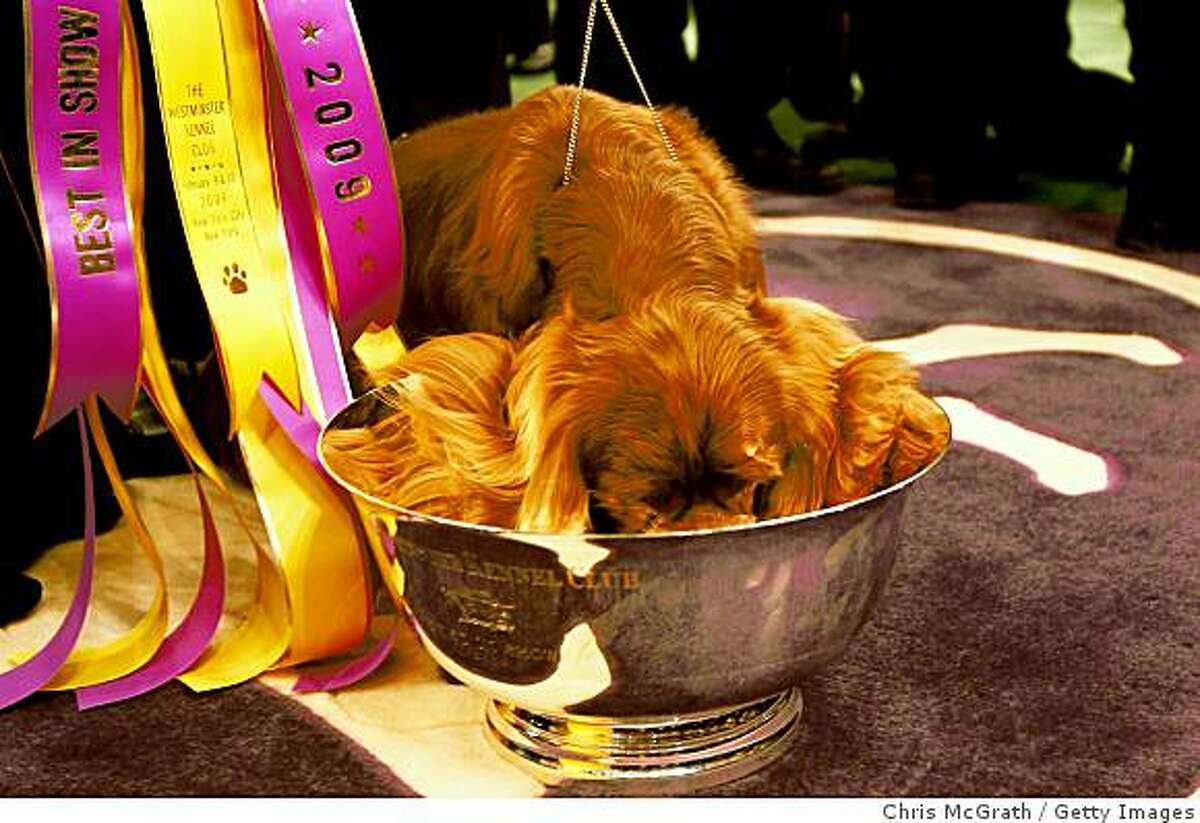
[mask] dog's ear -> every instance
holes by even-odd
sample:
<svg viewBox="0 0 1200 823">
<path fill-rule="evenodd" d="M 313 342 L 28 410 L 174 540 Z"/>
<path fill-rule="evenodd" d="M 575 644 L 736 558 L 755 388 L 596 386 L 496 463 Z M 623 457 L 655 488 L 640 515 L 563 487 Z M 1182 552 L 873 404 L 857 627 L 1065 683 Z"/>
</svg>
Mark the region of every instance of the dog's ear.
<svg viewBox="0 0 1200 823">
<path fill-rule="evenodd" d="M 540 459 L 529 478 L 517 518 L 517 528 L 522 530 L 564 533 L 581 533 L 588 530 L 590 523 L 588 509 L 589 497 L 582 471 L 579 450 L 579 434 L 565 427 L 550 436 L 543 445 Z"/>
<path fill-rule="evenodd" d="M 823 505 L 830 462 L 836 446 L 837 432 L 833 410 L 837 401 L 835 373 L 839 363 L 839 353 L 861 342 L 842 318 L 819 304 L 795 298 L 764 298 L 750 294 L 747 309 L 763 339 L 775 352 L 775 367 L 781 385 L 782 399 L 778 412 L 783 446 L 782 476 L 770 484 L 765 502 L 756 513 L 761 517 L 785 516 L 813 510 Z"/>
<path fill-rule="evenodd" d="M 590 524 L 588 512 L 589 497 L 583 473 L 581 447 L 584 426 L 583 420 L 590 410 L 582 407 L 586 402 L 586 392 L 580 390 L 588 382 L 581 372 L 581 354 L 577 349 L 575 312 L 568 303 L 562 314 L 543 323 L 517 355 L 514 377 L 509 387 L 508 408 L 516 442 L 516 452 L 526 474 L 527 482 L 516 525 L 521 530 L 575 533 L 586 532 Z"/>
<path fill-rule="evenodd" d="M 941 410 L 918 389 L 918 372 L 900 355 L 879 350 L 863 342 L 845 320 L 820 304 L 793 298 L 752 299 L 747 306 L 766 338 L 779 352 L 778 372 L 785 390 L 780 415 L 788 448 L 781 478 L 771 486 L 764 516 L 788 515 L 852 500 L 912 475 L 939 454 L 949 439 L 949 427 Z"/>
<path fill-rule="evenodd" d="M 831 505 L 855 499 L 910 476 L 932 460 L 945 446 L 949 439 L 949 428 L 945 416 L 935 404 L 918 390 L 918 373 L 903 356 L 862 345 L 848 355 L 837 374 L 837 443 L 829 466 L 824 504 Z"/>
<path fill-rule="evenodd" d="M 514 437 L 507 424 L 504 399 L 513 368 L 513 342 L 482 333 L 436 338 L 412 350 L 390 374 L 397 389 L 386 396 L 398 413 L 364 428 L 328 435 L 326 456 L 334 468 L 388 502 L 433 514 L 499 526 L 512 526 L 523 490 L 524 475 L 514 453 Z"/>
<path fill-rule="evenodd" d="M 915 388 L 910 388 L 902 397 L 901 419 L 892 453 L 888 461 L 889 481 L 896 482 L 908 478 L 932 462 L 949 444 L 951 437 L 950 425 L 946 414 L 932 399 Z"/>
</svg>

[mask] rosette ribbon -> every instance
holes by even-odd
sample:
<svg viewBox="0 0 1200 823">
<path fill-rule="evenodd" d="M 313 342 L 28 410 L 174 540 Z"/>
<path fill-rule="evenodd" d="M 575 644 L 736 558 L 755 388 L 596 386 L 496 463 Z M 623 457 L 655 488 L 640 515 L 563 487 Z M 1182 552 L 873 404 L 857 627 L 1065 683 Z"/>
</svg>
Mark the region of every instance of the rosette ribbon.
<svg viewBox="0 0 1200 823">
<path fill-rule="evenodd" d="M 126 418 L 137 394 L 142 363 L 149 390 L 190 459 L 217 478 L 215 468 L 201 447 L 174 392 L 149 307 L 139 224 L 143 195 L 141 103 L 137 55 L 128 10 L 122 0 L 84 0 L 70 5 L 28 0 L 25 4 L 29 149 L 51 299 L 51 371 L 38 433 L 76 408 L 80 430 L 85 487 L 85 531 L 82 563 L 75 594 L 58 631 L 38 653 L 17 655 L 18 666 L 0 675 L 0 707 L 7 706 L 40 689 L 72 689 L 121 678 L 147 664 L 160 648 L 168 621 L 165 574 L 161 558 L 137 514 L 107 443 L 96 398 L 100 397 L 119 415 Z M 156 592 L 147 613 L 123 636 L 96 648 L 74 649 L 83 629 L 93 585 L 96 552 L 93 489 L 84 407 L 106 471 L 137 540 L 156 577 Z M 178 640 L 204 646 L 209 636 L 177 630 Z M 207 506 L 201 490 L 201 504 L 208 524 Z"/>
<path fill-rule="evenodd" d="M 311 16 L 287 34 L 301 44 L 331 34 L 317 63 L 310 54 L 298 88 L 277 80 L 253 0 L 205 0 L 184 4 L 161 0 L 144 0 L 173 176 L 189 245 L 213 323 L 219 356 L 231 403 L 233 427 L 267 527 L 271 548 L 259 556 L 259 606 L 249 620 L 214 646 L 182 680 L 197 691 L 241 681 L 269 667 L 294 664 L 345 652 L 365 636 L 371 614 L 361 521 L 355 507 L 324 475 L 314 457 L 315 435 L 324 420 L 350 400 L 338 325 L 348 335 L 393 321 L 398 306 L 402 260 L 398 206 L 387 143 L 359 40 L 346 2 L 297 3 Z M 298 146 L 308 153 L 297 123 L 304 89 L 312 96 L 326 85 L 345 93 L 336 107 L 320 109 L 326 122 L 319 154 L 334 173 L 323 177 L 298 157 Z M 279 323 L 280 331 L 262 335 L 261 325 Z M 267 21 L 275 3 L 260 7 Z"/>
<path fill-rule="evenodd" d="M 292 0 L 259 0 L 269 48 L 267 73 L 270 129 L 278 198 L 291 262 L 299 326 L 311 369 L 301 374 L 313 402 L 294 415 L 267 386 L 262 391 L 274 415 L 317 472 L 334 488 L 346 507 L 355 511 L 357 504 L 327 478 L 316 454 L 320 426 L 352 399 L 341 353 L 364 333 L 391 329 L 401 303 L 403 262 L 402 225 L 389 147 L 367 61 L 349 3 L 343 0 L 309 4 Z M 383 661 L 394 640 L 394 631 L 361 657 L 331 675 L 308 675 L 297 684 L 297 690 L 334 689 L 363 678 Z M 373 552 L 381 551 L 380 536 L 363 516 L 364 534 Z"/>
<path fill-rule="evenodd" d="M 384 558 L 386 537 L 370 529 L 357 506 L 326 477 L 315 454 L 320 425 L 351 399 L 341 351 L 359 339 L 388 338 L 400 302 L 403 255 L 401 221 L 388 144 L 357 28 L 347 0 L 254 3 L 250 0 L 143 0 L 173 180 L 187 240 L 210 316 L 231 411 L 231 433 L 241 448 L 270 538 L 269 548 L 252 541 L 259 561 L 257 601 L 235 629 L 216 635 L 224 603 L 224 564 L 210 508 L 196 477 L 205 535 L 205 568 L 192 607 L 169 637 L 164 565 L 123 481 L 101 423 L 97 396 L 126 418 L 143 377 L 148 393 L 192 464 L 226 492 L 224 480 L 199 443 L 174 390 L 150 307 L 140 229 L 143 190 L 141 100 L 134 40 L 125 0 L 83 0 L 69 5 L 27 0 L 31 150 L 53 307 L 51 376 L 39 431 L 78 406 L 87 498 L 84 554 L 77 590 L 61 626 L 46 646 L 0 677 L 0 709 L 42 688 L 75 688 L 81 708 L 132 698 L 176 677 L 197 691 L 235 684 L 268 669 L 344 653 L 364 638 L 371 615 L 362 541 Z M 96 540 L 84 411 L 129 527 L 157 575 L 158 593 L 145 617 L 125 636 L 97 649 L 76 650 L 94 583 Z M 383 661 L 395 638 L 392 634 L 337 671 L 303 677 L 297 690 L 339 688 L 365 676 Z"/>
<path fill-rule="evenodd" d="M 136 59 L 129 39 L 122 36 L 122 3 L 102 0 L 83 0 L 71 6 L 26 0 L 29 148 L 51 299 L 51 360 L 49 381 L 38 432 L 55 423 L 94 391 L 119 415 L 127 420 L 137 396 L 140 358 L 140 299 L 123 165 L 123 108 L 141 106 L 136 93 Z"/>
</svg>

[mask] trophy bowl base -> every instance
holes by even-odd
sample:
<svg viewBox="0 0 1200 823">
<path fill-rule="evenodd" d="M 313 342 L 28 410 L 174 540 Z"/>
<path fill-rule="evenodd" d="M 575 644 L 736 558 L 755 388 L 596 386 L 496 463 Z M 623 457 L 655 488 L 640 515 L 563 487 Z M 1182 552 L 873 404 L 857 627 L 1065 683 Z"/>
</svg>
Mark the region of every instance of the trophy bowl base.
<svg viewBox="0 0 1200 823">
<path fill-rule="evenodd" d="M 793 688 L 760 700 L 701 713 L 627 719 L 534 712 L 492 699 L 487 706 L 486 734 L 500 754 L 545 784 L 557 787 L 572 783 L 601 783 L 620 794 L 671 794 L 682 793 L 735 780 L 763 768 L 786 751 L 797 730 L 802 709 L 800 690 Z"/>
</svg>

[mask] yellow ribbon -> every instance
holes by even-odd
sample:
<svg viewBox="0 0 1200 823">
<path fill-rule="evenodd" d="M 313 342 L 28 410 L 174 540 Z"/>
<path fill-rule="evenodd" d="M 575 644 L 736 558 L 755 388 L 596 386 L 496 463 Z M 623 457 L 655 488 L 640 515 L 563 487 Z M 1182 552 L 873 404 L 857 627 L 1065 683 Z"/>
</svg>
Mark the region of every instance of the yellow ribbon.
<svg viewBox="0 0 1200 823">
<path fill-rule="evenodd" d="M 391 326 L 381 330 L 368 330 L 362 334 L 352 347 L 353 353 L 365 370 L 371 383 L 377 383 L 376 375 L 384 373 L 401 361 L 406 352 L 404 345 L 395 327 Z"/>
<path fill-rule="evenodd" d="M 300 405 L 300 390 L 286 317 L 286 270 L 260 246 L 253 203 L 272 194 L 267 171 L 242 154 L 247 136 L 261 130 L 262 75 L 255 27 L 246 24 L 240 2 L 143 0 L 154 63 L 172 176 L 186 236 L 200 284 L 213 323 L 234 426 L 238 429 L 256 399 L 260 380 L 267 376 L 295 408 Z"/>
<path fill-rule="evenodd" d="M 260 30 L 253 3 L 248 0 L 144 0 L 173 176 L 189 246 L 212 320 L 231 405 L 231 419 L 268 530 L 270 551 L 258 544 L 258 600 L 242 624 L 222 637 L 181 681 L 196 690 L 218 688 L 247 679 L 273 665 L 285 665 L 345 651 L 359 643 L 369 627 L 368 589 L 356 518 L 276 423 L 258 393 L 260 378 L 266 375 L 294 407 L 320 407 L 290 285 L 290 268 L 273 180 L 264 106 Z"/>
<path fill-rule="evenodd" d="M 125 182 L 131 217 L 130 225 L 133 241 L 141 304 L 142 386 L 150 397 L 177 443 L 200 471 L 223 491 L 228 492 L 224 477 L 208 454 L 191 424 L 176 391 L 154 315 L 143 239 L 144 190 L 144 123 L 138 53 L 131 21 L 126 7 L 123 23 L 125 41 L 131 49 L 125 63 L 132 69 L 127 73 L 130 90 L 125 96 L 123 109 L 125 124 L 122 134 L 126 168 L 132 171 Z"/>
</svg>

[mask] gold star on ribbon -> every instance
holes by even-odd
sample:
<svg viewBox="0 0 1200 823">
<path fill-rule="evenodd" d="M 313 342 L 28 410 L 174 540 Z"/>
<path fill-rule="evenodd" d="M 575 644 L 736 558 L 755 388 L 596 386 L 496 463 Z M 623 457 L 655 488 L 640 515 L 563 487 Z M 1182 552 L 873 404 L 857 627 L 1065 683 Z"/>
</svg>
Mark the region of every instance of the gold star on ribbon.
<svg viewBox="0 0 1200 823">
<path fill-rule="evenodd" d="M 300 24 L 300 29 L 302 42 L 306 43 L 316 43 L 320 34 L 324 30 L 323 27 L 310 20 Z"/>
<path fill-rule="evenodd" d="M 359 270 L 361 274 L 369 274 L 373 273 L 376 264 L 374 258 L 369 255 L 365 255 L 359 259 Z"/>
<path fill-rule="evenodd" d="M 368 230 L 368 227 L 364 217 L 359 216 L 354 219 L 352 226 L 352 229 L 355 233 L 366 234 Z"/>
</svg>

